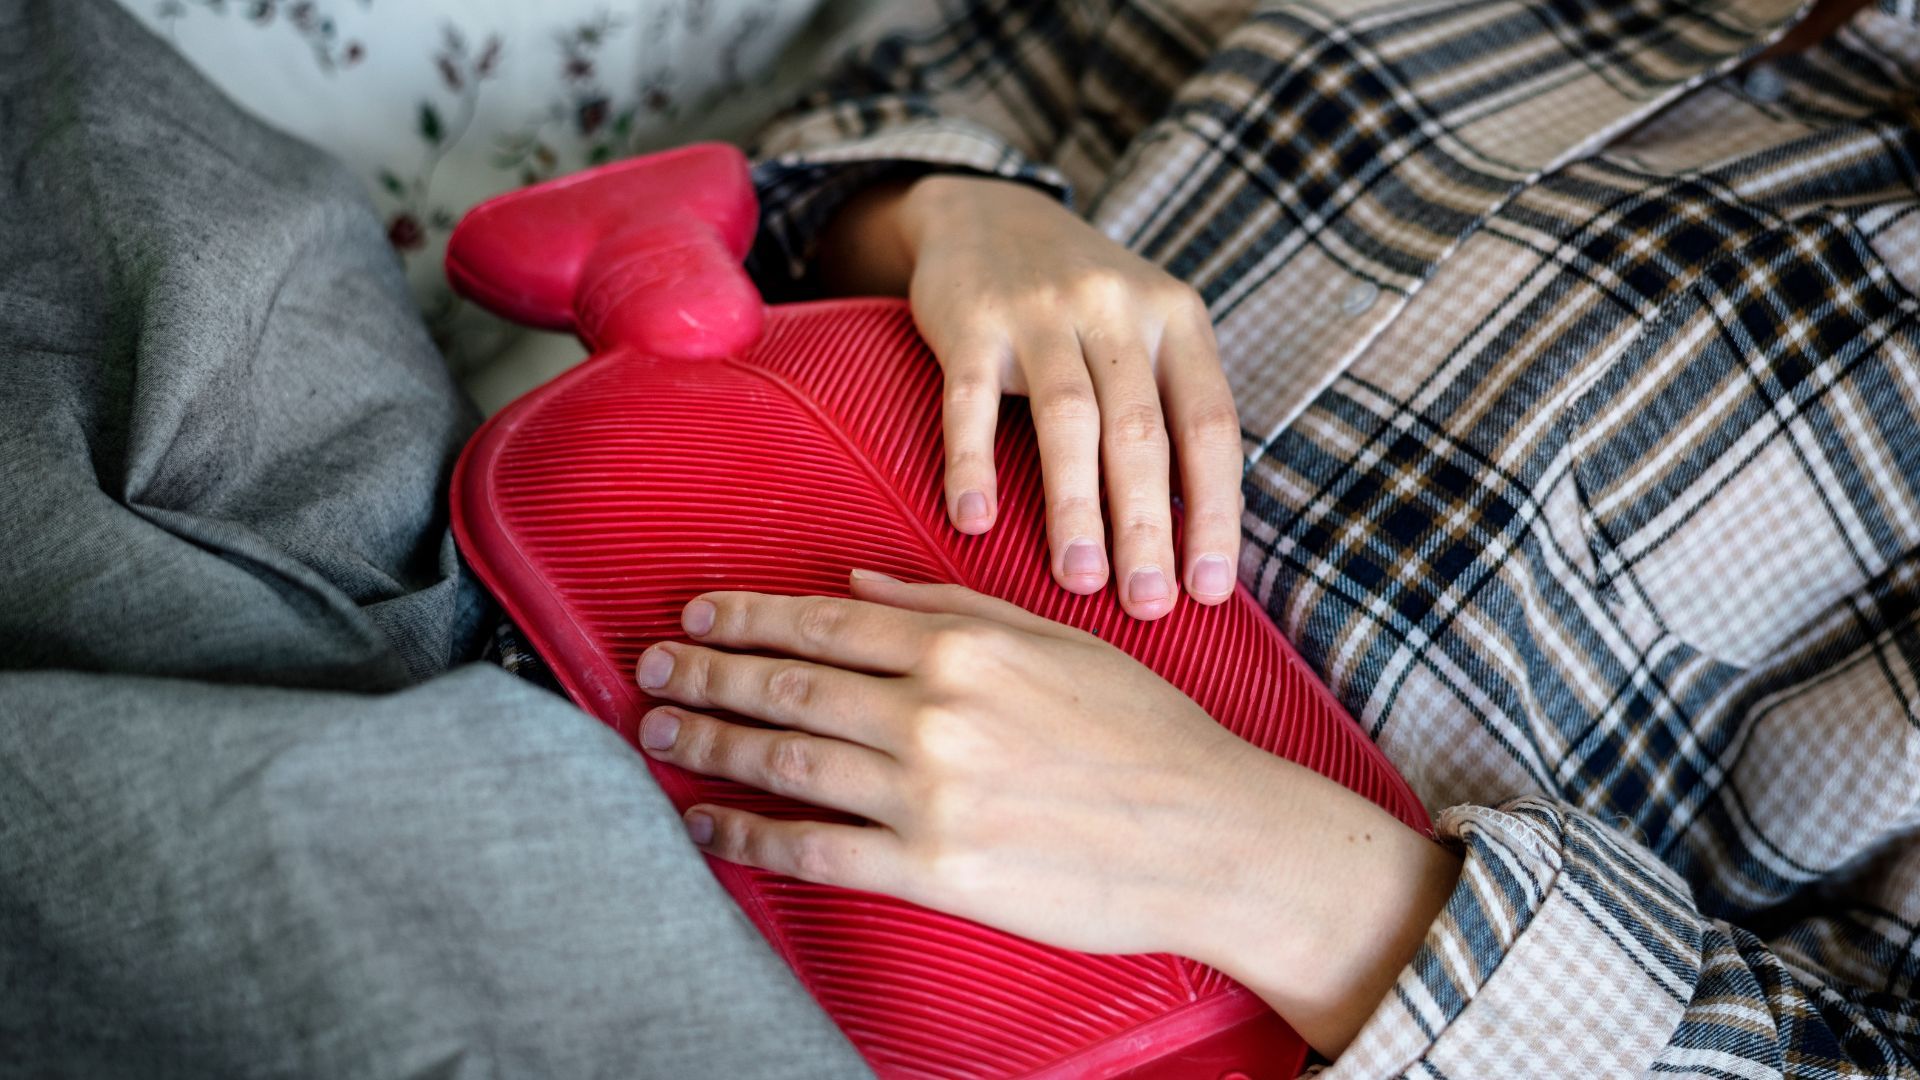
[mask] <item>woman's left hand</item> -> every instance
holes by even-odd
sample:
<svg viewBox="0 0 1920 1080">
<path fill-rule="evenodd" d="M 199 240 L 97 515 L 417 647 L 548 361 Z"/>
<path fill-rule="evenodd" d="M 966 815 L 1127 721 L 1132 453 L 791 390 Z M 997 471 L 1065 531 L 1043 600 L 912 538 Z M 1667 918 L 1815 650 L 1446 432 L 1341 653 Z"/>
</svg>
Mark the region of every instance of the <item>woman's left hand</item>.
<svg viewBox="0 0 1920 1080">
<path fill-rule="evenodd" d="M 1056 946 L 1100 953 L 1169 951 L 1218 966 L 1259 992 L 1317 1047 L 1337 1052 L 1413 951 L 1451 886 L 1454 857 L 1348 789 L 1237 739 L 1156 674 L 1100 639 L 954 585 L 913 585 L 855 572 L 852 600 L 723 592 L 696 597 L 683 611 L 683 627 L 700 645 L 661 643 L 642 656 L 636 673 L 644 691 L 680 705 L 655 708 L 642 720 L 642 748 L 659 759 L 863 818 L 867 825 L 777 820 L 711 804 L 691 807 L 684 816 L 694 842 L 713 855 L 809 880 L 895 896 Z M 768 730 L 725 722 L 697 709 L 724 710 L 777 725 Z M 705 646 L 786 653 L 775 660 Z"/>
</svg>

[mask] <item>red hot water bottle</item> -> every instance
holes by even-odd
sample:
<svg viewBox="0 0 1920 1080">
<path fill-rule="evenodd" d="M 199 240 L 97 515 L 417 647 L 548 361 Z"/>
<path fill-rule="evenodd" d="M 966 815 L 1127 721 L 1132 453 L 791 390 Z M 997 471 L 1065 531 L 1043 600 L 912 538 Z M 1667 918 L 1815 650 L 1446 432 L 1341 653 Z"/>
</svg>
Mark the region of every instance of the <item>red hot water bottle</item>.
<svg viewBox="0 0 1920 1080">
<path fill-rule="evenodd" d="M 633 741 L 649 700 L 631 674 L 648 644 L 679 635 L 678 612 L 690 597 L 713 588 L 845 596 L 850 567 L 874 569 L 908 580 L 957 582 L 1101 636 L 1171 681 L 1238 736 L 1353 787 L 1417 829 L 1429 823 L 1415 796 L 1244 591 L 1215 608 L 1186 602 L 1155 623 L 1130 620 L 1108 591 L 1081 597 L 1060 590 L 1047 573 L 1039 463 L 1024 402 L 1007 403 L 996 442 L 1001 517 L 991 533 L 970 538 L 949 526 L 941 498 L 940 372 L 900 301 L 869 299 L 764 307 L 740 266 L 758 217 L 745 159 L 729 146 L 701 145 L 606 166 L 500 197 L 475 208 L 453 234 L 446 262 L 456 288 L 491 309 L 529 324 L 578 332 L 595 356 L 491 418 L 463 452 L 451 503 L 457 539 L 468 558 L 577 703 Z M 1171 955 L 1093 956 L 1057 950 L 885 897 L 823 887 L 715 861 L 712 872 L 882 1077 L 1280 1078 L 1297 1075 L 1307 1048 L 1256 996 L 1209 968 Z M 778 816 L 827 815 L 809 807 L 649 761 L 654 775 L 679 808 L 707 800 Z"/>
</svg>

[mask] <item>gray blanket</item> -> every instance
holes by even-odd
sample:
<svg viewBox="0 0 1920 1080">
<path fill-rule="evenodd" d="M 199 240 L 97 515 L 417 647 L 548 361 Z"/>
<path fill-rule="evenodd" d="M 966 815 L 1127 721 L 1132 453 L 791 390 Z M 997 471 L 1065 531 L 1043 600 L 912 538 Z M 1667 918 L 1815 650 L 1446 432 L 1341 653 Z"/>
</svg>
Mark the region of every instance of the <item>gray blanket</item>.
<svg viewBox="0 0 1920 1080">
<path fill-rule="evenodd" d="M 863 1073 L 859 1059 L 712 880 L 637 755 L 589 716 L 470 657 L 486 605 L 459 565 L 446 529 L 444 485 L 473 419 L 411 309 L 396 261 L 354 180 L 321 155 L 246 118 L 110 3 L 0 0 L 0 728 L 0 1076 L 508 1076 L 809 1077 Z"/>
</svg>

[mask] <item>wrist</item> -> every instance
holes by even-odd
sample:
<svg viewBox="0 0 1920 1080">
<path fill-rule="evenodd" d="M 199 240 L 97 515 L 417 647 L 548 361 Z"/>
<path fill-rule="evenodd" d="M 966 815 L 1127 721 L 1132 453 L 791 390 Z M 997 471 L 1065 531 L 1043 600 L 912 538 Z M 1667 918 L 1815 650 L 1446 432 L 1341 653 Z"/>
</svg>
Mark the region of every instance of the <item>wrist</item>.
<svg viewBox="0 0 1920 1080">
<path fill-rule="evenodd" d="M 1215 889 L 1186 954 L 1217 968 L 1260 996 L 1320 1052 L 1334 1058 L 1345 1048 L 1414 956 L 1457 883 L 1461 862 L 1455 854 L 1350 790 L 1294 764 L 1272 757 L 1270 764 L 1277 774 L 1258 787 L 1262 803 L 1244 810 L 1245 820 L 1256 824 L 1212 853 L 1226 887 Z"/>
<path fill-rule="evenodd" d="M 907 296 L 923 247 L 941 236 L 967 236 L 972 222 L 987 221 L 1003 225 L 1009 196 L 1015 208 L 1047 207 L 1052 212 L 1065 212 L 1057 202 L 1019 181 L 983 175 L 933 172 L 910 179 L 879 183 L 855 194 L 841 207 L 821 233 L 814 260 L 815 274 L 831 293 Z"/>
<path fill-rule="evenodd" d="M 911 266 L 917 259 L 929 226 L 945 212 L 951 215 L 953 195 L 969 183 L 980 183 L 982 178 L 970 176 L 935 172 L 918 177 L 903 185 L 893 218 L 894 238 L 903 256 Z"/>
</svg>

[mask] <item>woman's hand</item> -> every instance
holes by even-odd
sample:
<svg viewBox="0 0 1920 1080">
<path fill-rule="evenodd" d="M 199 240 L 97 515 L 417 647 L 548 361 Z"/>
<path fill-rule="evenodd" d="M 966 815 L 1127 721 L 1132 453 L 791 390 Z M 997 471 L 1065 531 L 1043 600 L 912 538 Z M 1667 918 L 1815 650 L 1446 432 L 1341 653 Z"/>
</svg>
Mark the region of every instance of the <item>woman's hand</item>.
<svg viewBox="0 0 1920 1080">
<path fill-rule="evenodd" d="M 1319 1049 L 1337 1053 L 1406 963 L 1451 888 L 1456 860 L 1357 794 L 1235 738 L 1154 673 L 1099 639 L 956 586 L 916 585 L 855 573 L 854 600 L 712 592 L 687 604 L 682 625 L 701 645 L 663 642 L 642 655 L 636 675 L 646 693 L 686 706 L 655 708 L 641 722 L 641 744 L 655 758 L 867 819 L 867 825 L 775 820 L 715 805 L 692 806 L 685 818 L 693 841 L 716 856 L 819 882 L 885 893 L 1054 945 L 1095 953 L 1175 951 L 1221 968 L 1261 994 Z M 721 721 L 702 709 L 725 710 L 778 725 L 774 731 Z M 739 654 L 705 646 L 780 652 L 795 659 Z"/>
<path fill-rule="evenodd" d="M 1206 305 L 1191 288 L 1100 233 L 1047 196 L 1021 183 L 989 178 L 938 175 L 867 192 L 843 209 L 821 240 L 821 274 L 840 292 L 908 294 L 915 323 L 943 367 L 947 507 L 955 527 L 970 534 L 989 530 L 997 514 L 993 442 L 1001 394 L 1028 395 L 1042 464 L 1053 575 L 1069 591 L 1091 593 L 1107 584 L 1109 561 L 1099 499 L 1103 466 L 1120 602 L 1134 618 L 1155 619 L 1173 609 L 1179 590 L 1170 516 L 1171 459 L 1178 458 L 1185 505 L 1183 577 L 1189 594 L 1201 603 L 1218 603 L 1232 593 L 1238 557 L 1242 455 L 1237 414 L 1220 365 Z"/>
</svg>

